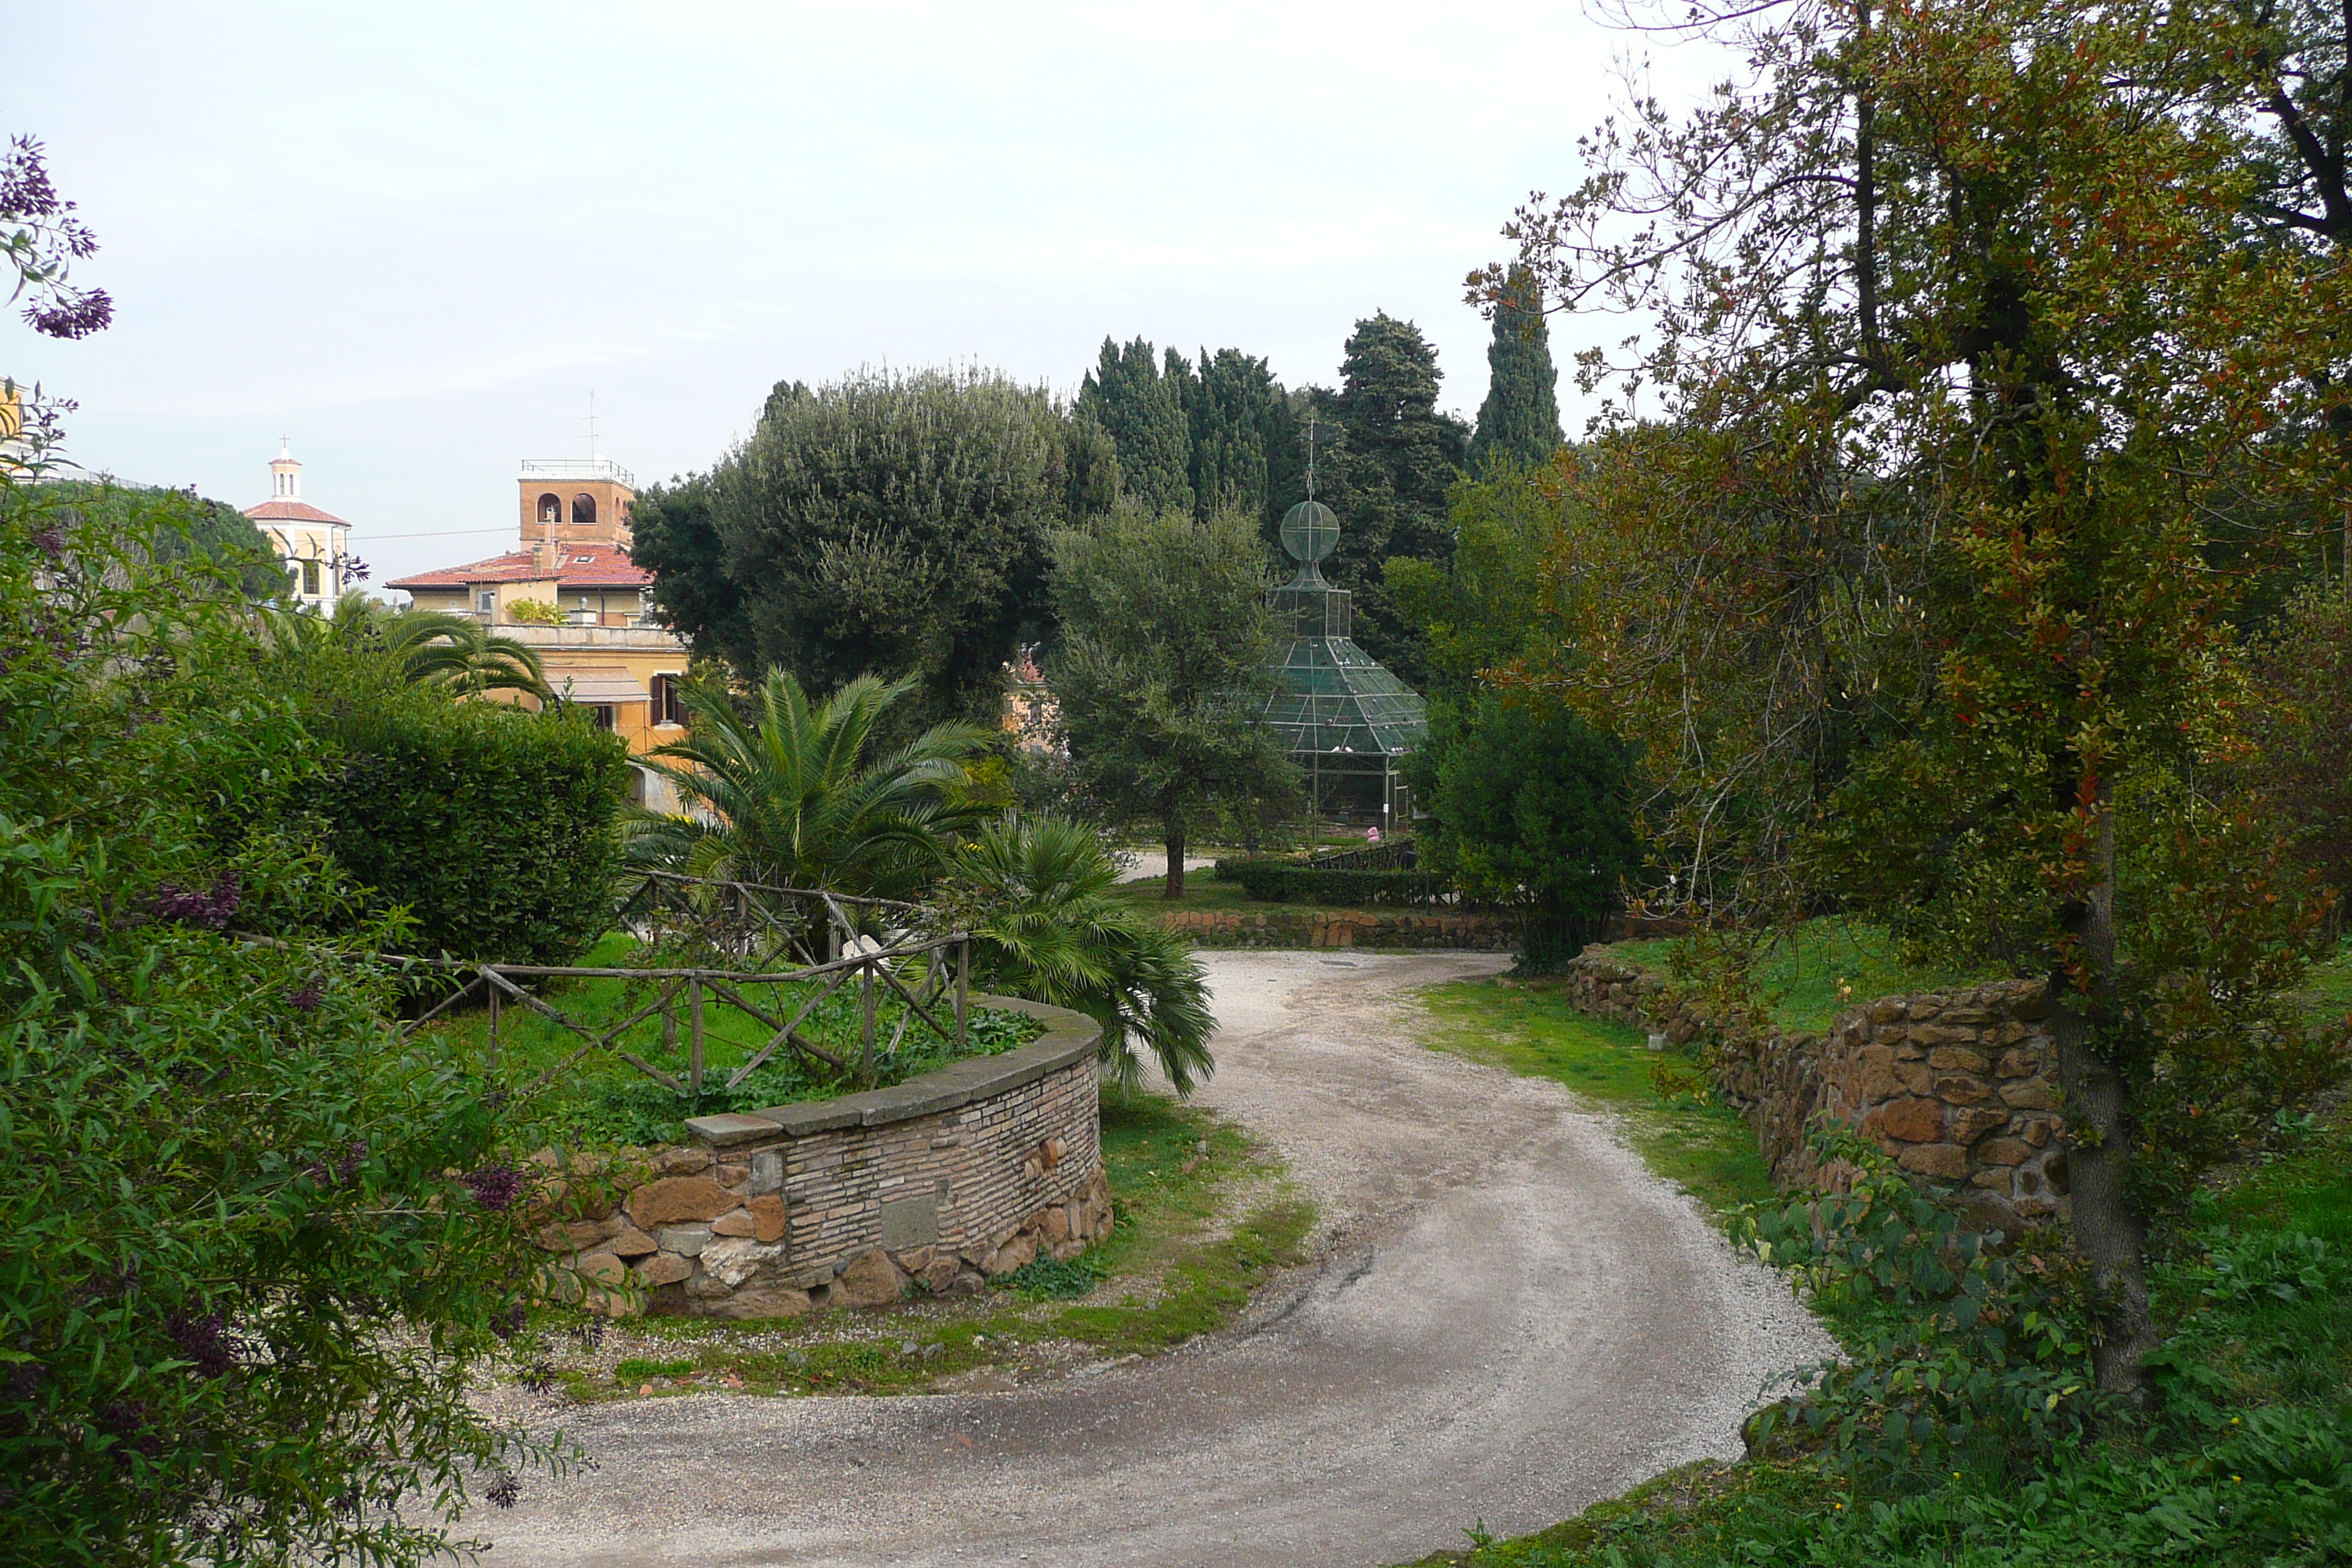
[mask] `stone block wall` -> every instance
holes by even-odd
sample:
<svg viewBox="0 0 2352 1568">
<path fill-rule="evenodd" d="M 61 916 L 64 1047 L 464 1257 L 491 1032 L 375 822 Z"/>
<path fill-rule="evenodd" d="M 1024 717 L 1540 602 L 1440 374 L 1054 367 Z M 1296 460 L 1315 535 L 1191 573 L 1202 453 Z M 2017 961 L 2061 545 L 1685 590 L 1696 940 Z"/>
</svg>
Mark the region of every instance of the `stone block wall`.
<svg viewBox="0 0 2352 1568">
<path fill-rule="evenodd" d="M 1717 1026 L 1696 1000 L 1677 997 L 1660 977 L 1615 960 L 1596 945 L 1572 963 L 1567 979 L 1572 1005 L 1591 1015 L 1636 1024 L 1680 1044 L 1704 1037 L 1716 1045 L 1717 1081 L 1728 1101 L 1745 1110 L 1778 1184 L 1837 1185 L 1842 1173 L 1819 1169 L 1807 1141 L 1816 1121 L 1843 1124 L 1869 1138 L 1923 1184 L 1968 1207 L 1981 1226 L 2008 1229 L 2067 1218 L 2065 1146 L 2043 986 L 2032 981 L 1990 984 L 1948 993 L 1882 998 L 1839 1015 L 1828 1035 Z"/>
<path fill-rule="evenodd" d="M 1049 1026 L 1042 1037 L 1003 1056 L 968 1059 L 898 1086 L 830 1100 L 691 1120 L 696 1145 L 652 1152 L 612 1180 L 572 1180 L 538 1239 L 591 1285 L 590 1305 L 615 1314 L 643 1310 L 742 1318 L 795 1316 L 830 1306 L 883 1306 L 916 1286 L 933 1291 L 978 1290 L 987 1278 L 1043 1258 L 1069 1258 L 1110 1230 L 1114 1219 L 1100 1156 L 1097 1022 L 1081 1013 L 992 995 L 974 1004 L 1036 1015 Z"/>
<path fill-rule="evenodd" d="M 1198 946 L 1216 948 L 1339 948 L 1353 947 L 1510 951 L 1517 945 L 1517 925 L 1507 918 L 1496 915 L 1412 911 L 1342 911 L 1276 910 L 1242 912 L 1228 910 L 1176 910 L 1164 917 L 1169 929 L 1181 932 Z"/>
</svg>

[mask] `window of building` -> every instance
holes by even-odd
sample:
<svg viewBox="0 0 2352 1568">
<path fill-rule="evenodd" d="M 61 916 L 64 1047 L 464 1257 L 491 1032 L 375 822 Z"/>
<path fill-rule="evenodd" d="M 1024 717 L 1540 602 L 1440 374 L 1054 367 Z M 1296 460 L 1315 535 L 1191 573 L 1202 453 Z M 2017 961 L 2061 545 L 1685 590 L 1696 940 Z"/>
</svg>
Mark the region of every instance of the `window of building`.
<svg viewBox="0 0 2352 1568">
<path fill-rule="evenodd" d="M 684 726 L 688 720 L 682 694 L 683 681 L 681 678 L 667 674 L 658 674 L 653 677 L 651 686 L 651 707 L 653 721 L 656 724 Z"/>
<path fill-rule="evenodd" d="M 596 521 L 596 509 L 593 498 L 585 492 L 575 494 L 572 503 L 572 524 L 580 528 L 593 527 Z"/>
<path fill-rule="evenodd" d="M 482 590 L 478 595 L 478 612 L 487 618 L 494 614 L 496 606 L 496 590 Z"/>
<path fill-rule="evenodd" d="M 541 493 L 537 502 L 537 519 L 541 524 L 551 525 L 561 524 L 562 517 L 562 500 L 555 493 Z"/>
<path fill-rule="evenodd" d="M 615 707 L 611 704 L 591 704 L 591 711 L 596 729 L 608 731 L 614 730 L 615 725 Z"/>
<path fill-rule="evenodd" d="M 316 596 L 321 593 L 320 563 L 316 559 L 301 562 L 302 593 L 308 595 Z"/>
</svg>

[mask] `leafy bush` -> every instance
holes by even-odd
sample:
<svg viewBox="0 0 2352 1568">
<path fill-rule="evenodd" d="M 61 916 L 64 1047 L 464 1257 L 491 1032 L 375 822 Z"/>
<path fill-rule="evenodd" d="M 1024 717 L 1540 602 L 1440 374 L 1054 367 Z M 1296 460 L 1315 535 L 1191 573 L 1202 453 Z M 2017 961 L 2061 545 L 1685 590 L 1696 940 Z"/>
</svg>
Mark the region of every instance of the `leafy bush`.
<svg viewBox="0 0 2352 1568">
<path fill-rule="evenodd" d="M 627 777 L 626 746 L 572 710 L 537 713 L 493 700 L 456 701 L 440 690 L 373 683 L 362 674 L 351 689 L 323 695 L 315 724 L 338 763 L 311 795 L 336 860 L 370 890 L 377 907 L 405 906 L 413 920 L 412 952 L 525 963 L 565 963 L 607 929 L 621 858 L 617 828 Z"/>
<path fill-rule="evenodd" d="M 233 921 L 341 929 L 362 950 L 388 933 L 352 921 L 347 877 L 322 854 L 323 826 L 308 807 L 332 758 L 304 726 L 299 703 L 251 679 L 259 649 L 226 574 L 191 534 L 185 552 L 149 551 L 112 516 L 57 510 L 0 473 L 0 1561 L 54 1563 L 415 1562 L 435 1553 L 468 1494 L 511 1501 L 510 1465 L 541 1451 L 470 1407 L 465 1389 L 519 1322 L 540 1257 L 525 1234 L 523 1173 L 499 1153 L 498 1116 L 478 1084 L 412 1046 L 385 1023 L 382 977 L 329 946 L 251 946 L 226 934 Z"/>
<path fill-rule="evenodd" d="M 568 617 L 561 606 L 551 602 L 530 599 L 520 599 L 509 602 L 507 607 L 510 617 L 518 623 L 551 626 L 560 626 L 568 624 Z"/>
<path fill-rule="evenodd" d="M 1409 763 L 1417 796 L 1432 818 L 1423 834 L 1423 863 L 1471 895 L 1523 908 L 1522 966 L 1539 970 L 1566 963 L 1597 938 L 1641 858 L 1633 832 L 1627 753 L 1623 745 L 1557 707 L 1485 695 L 1465 703 L 1443 705 L 1433 715 L 1429 742 Z"/>
<path fill-rule="evenodd" d="M 691 1116 L 752 1111 L 777 1105 L 835 1098 L 862 1089 L 851 1077 L 782 1049 L 730 1089 L 724 1086 L 726 1070 L 707 1080 L 703 1093 L 693 1101 L 630 1067 L 608 1058 L 604 1071 L 581 1071 L 539 1109 L 541 1126 L 564 1141 L 597 1147 L 685 1142 L 684 1119 Z M 968 1017 L 966 1050 L 960 1052 L 917 1023 L 895 1056 L 877 1058 L 876 1087 L 889 1087 L 966 1058 L 1004 1054 L 1038 1037 L 1044 1026 L 1026 1014 L 974 1007 Z M 803 1026 L 803 1032 L 852 1053 L 856 1035 L 854 990 L 844 986 Z M 683 1079 L 685 1062 L 656 1051 L 647 1058 Z M 896 1020 L 887 1011 L 880 1015 L 879 1032 L 887 1037 Z"/>
<path fill-rule="evenodd" d="M 1878 1476 L 1940 1473 L 1960 1464 L 1996 1470 L 2042 1458 L 2084 1433 L 2097 1411 L 2081 1315 L 2082 1292 L 2071 1268 L 2030 1250 L 2003 1250 L 2001 1235 L 1964 1229 L 1956 1212 L 1916 1192 L 1874 1147 L 1849 1135 L 1823 1141 L 1822 1153 L 1842 1158 L 1856 1170 L 1849 1191 L 1750 1208 L 1736 1219 L 1733 1232 L 1765 1261 L 1794 1271 L 1818 1308 L 1859 1320 L 1862 1331 L 1848 1358 L 1811 1369 L 1808 1387 L 1786 1405 L 1786 1418 L 1823 1439 L 1840 1467 Z M 1776 1409 L 1759 1417 L 1758 1437 L 1767 1440 L 1784 1415 Z"/>
<path fill-rule="evenodd" d="M 1033 1300 L 1067 1300 L 1084 1297 L 1099 1286 L 1110 1274 L 1109 1268 L 1088 1254 L 1065 1261 L 1042 1258 L 998 1277 L 994 1283 L 998 1288 L 1013 1289 Z"/>
<path fill-rule="evenodd" d="M 1438 900 L 1447 890 L 1444 878 L 1427 871 L 1323 869 L 1292 862 L 1267 860 L 1234 861 L 1234 879 L 1240 880 L 1248 898 L 1264 901 L 1297 901 L 1327 906 L 1430 904 Z"/>
</svg>

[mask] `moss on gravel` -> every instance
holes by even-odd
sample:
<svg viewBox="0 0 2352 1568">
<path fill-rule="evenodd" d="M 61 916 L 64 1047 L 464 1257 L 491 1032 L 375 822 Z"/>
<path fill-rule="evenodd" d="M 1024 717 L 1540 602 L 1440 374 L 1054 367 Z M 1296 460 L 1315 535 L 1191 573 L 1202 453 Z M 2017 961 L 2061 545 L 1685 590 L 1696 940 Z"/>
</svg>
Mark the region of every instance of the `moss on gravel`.
<svg viewBox="0 0 2352 1568">
<path fill-rule="evenodd" d="M 1591 1018 L 1571 1008 L 1564 987 L 1554 982 L 1497 978 L 1433 986 L 1422 994 L 1437 1026 L 1431 1045 L 1525 1076 L 1549 1078 L 1617 1113 L 1625 1136 L 1653 1170 L 1681 1185 L 1717 1215 L 1772 1195 L 1769 1173 L 1745 1118 L 1716 1099 L 1695 1058 L 1682 1051 L 1652 1052 L 1635 1027 Z"/>
</svg>

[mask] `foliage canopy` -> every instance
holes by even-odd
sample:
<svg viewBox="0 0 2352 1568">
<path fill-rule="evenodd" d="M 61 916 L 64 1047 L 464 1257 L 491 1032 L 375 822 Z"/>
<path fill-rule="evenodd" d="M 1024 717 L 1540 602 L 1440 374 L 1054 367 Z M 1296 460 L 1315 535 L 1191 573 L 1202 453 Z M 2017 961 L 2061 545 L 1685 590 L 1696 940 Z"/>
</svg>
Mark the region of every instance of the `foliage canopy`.
<svg viewBox="0 0 2352 1568">
<path fill-rule="evenodd" d="M 2258 564 L 2339 481 L 2332 452 L 2305 437 L 2341 400 L 2341 269 L 2250 228 L 2270 69 L 2228 6 L 2075 7 L 2046 0 L 1974 0 L 1965 5 L 1773 8 L 1697 24 L 1737 37 L 1752 72 L 1686 116 L 1644 100 L 1586 140 L 1591 174 L 1565 198 L 1524 208 L 1507 231 L 1545 292 L 1573 309 L 1641 310 L 1656 323 L 1629 359 L 1584 355 L 1581 378 L 1612 397 L 1549 570 L 1569 657 L 1525 660 L 1517 679 L 1559 691 L 1642 749 L 1660 846 L 1717 918 L 1754 931 L 1832 894 L 1927 949 L 1996 955 L 2048 983 L 2070 1120 L 2073 1232 L 2106 1308 L 2095 1350 L 2104 1384 L 2136 1391 L 2148 1346 L 2144 1226 L 2241 1128 L 2306 1086 L 2315 1061 L 2274 999 L 2296 977 L 2319 909 L 2229 764 L 2247 752 L 2246 661 L 2231 616 L 2243 574 L 2211 572 L 2218 518 L 2236 519 L 2232 550 Z M 1512 272 L 1499 263 L 1473 280 L 1489 303 L 1507 298 Z M 1664 419 L 1632 422 L 1633 395 L 1657 399 Z M 2231 503 L 2250 487 L 2273 503 L 2257 516 Z"/>
<path fill-rule="evenodd" d="M 1054 538 L 1054 595 L 1062 635 L 1046 668 L 1075 767 L 1091 793 L 1117 813 L 1157 826 L 1169 854 L 1168 894 L 1181 896 L 1183 848 L 1197 825 L 1216 813 L 1282 801 L 1296 783 L 1280 739 L 1263 716 L 1275 679 L 1267 667 L 1275 630 L 1265 600 L 1273 580 L 1255 516 L 1228 512 L 1201 521 L 1181 511 L 1150 511 L 1125 502 L 1089 530 L 1063 530 Z"/>
<path fill-rule="evenodd" d="M 227 568 L 215 563 L 174 501 L 150 512 L 59 506 L 42 486 L 0 481 L 0 1219 L 12 1239 L 0 1266 L 0 1556 L 48 1563 L 310 1562 L 338 1555 L 402 1564 L 435 1555 L 467 1498 L 512 1499 L 511 1468 L 542 1452 L 468 1405 L 467 1384 L 520 1322 L 536 1255 L 523 1231 L 521 1173 L 499 1154 L 499 1122 L 477 1083 L 400 1037 L 386 1021 L 386 986 L 364 955 L 408 934 L 400 919 L 365 920 L 314 801 L 340 763 L 299 698 L 255 673 L 266 659 Z M 152 528 L 185 529 L 183 552 L 149 549 Z M 289 946 L 250 945 L 230 926 L 298 938 Z"/>
</svg>

